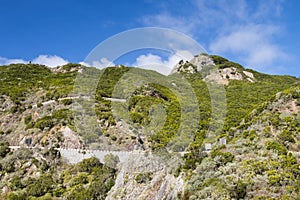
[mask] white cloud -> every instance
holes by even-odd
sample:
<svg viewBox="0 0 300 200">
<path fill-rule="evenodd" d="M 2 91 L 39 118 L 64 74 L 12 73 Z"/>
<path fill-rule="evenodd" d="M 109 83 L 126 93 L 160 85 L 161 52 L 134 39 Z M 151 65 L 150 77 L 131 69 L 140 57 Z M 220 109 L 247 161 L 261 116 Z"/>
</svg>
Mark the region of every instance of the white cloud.
<svg viewBox="0 0 300 200">
<path fill-rule="evenodd" d="M 135 63 L 131 65 L 141 68 L 153 70 L 165 75 L 168 75 L 176 64 L 181 60 L 191 60 L 189 59 L 193 56 L 192 55 L 190 52 L 186 51 L 179 51 L 174 54 L 169 56 L 166 60 L 163 60 L 161 56 L 151 54 L 151 53 L 145 55 L 141 55 L 138 57 L 136 59 Z"/>
<path fill-rule="evenodd" d="M 229 33 L 219 37 L 215 41 L 211 43 L 210 48 L 211 51 L 218 54 L 232 53 L 232 54 L 236 55 L 245 62 L 247 66 L 256 67 L 261 67 L 268 66 L 272 64 L 274 60 L 279 59 L 284 59 L 288 56 L 276 45 L 270 41 L 272 35 L 276 33 L 277 28 L 272 26 L 250 25 L 248 26 L 242 27 Z"/>
<path fill-rule="evenodd" d="M 187 19 L 173 16 L 168 13 L 164 12 L 166 13 L 161 13 L 156 15 L 146 16 L 145 16 L 140 20 L 147 26 L 156 26 L 160 27 L 169 28 L 185 33 L 189 35 L 192 35 L 194 29 L 196 24 L 194 23 L 187 23 Z"/>
<path fill-rule="evenodd" d="M 85 62 L 80 62 L 78 63 L 84 66 L 91 67 L 91 65 L 89 63 Z"/>
<path fill-rule="evenodd" d="M 86 66 L 91 66 L 95 67 L 99 69 L 101 69 L 111 66 L 115 66 L 115 64 L 111 61 L 106 58 L 101 58 L 99 62 L 98 60 L 96 61 L 92 61 L 92 63 L 87 63 L 88 65 Z"/>
<path fill-rule="evenodd" d="M 167 27 L 187 34 L 192 36 L 196 36 L 200 33 L 206 32 L 209 30 L 215 30 L 221 28 L 225 28 L 234 21 L 243 21 L 248 20 L 247 11 L 246 9 L 247 5 L 244 0 L 219 0 L 213 1 L 199 0 L 195 0 L 183 6 L 185 6 L 178 10 L 177 7 L 182 6 L 181 3 L 176 2 L 172 2 L 174 5 L 171 7 L 176 7 L 176 11 L 166 10 L 159 11 L 158 13 L 144 16 L 140 19 L 143 24 L 147 26 Z"/>
<path fill-rule="evenodd" d="M 169 65 L 168 67 L 169 62 L 163 61 L 161 57 L 157 55 L 155 55 L 148 53 L 150 54 L 144 55 L 140 55 L 140 56 L 136 58 L 136 62 L 132 65 L 140 68 L 154 70 L 158 72 L 166 75 L 170 73 L 171 69 Z"/>
<path fill-rule="evenodd" d="M 206 46 L 210 47 L 210 53 L 215 54 L 220 54 L 224 56 L 229 56 L 238 62 L 252 68 L 254 67 L 258 70 L 266 71 L 271 68 L 280 63 L 285 62 L 288 57 L 277 41 L 283 31 L 283 27 L 280 22 L 283 0 L 268 0 L 255 2 L 242 0 L 217 0 L 213 1 L 197 0 L 193 0 L 189 5 L 183 9 L 175 11 L 162 9 L 155 14 L 145 16 L 141 19 L 144 25 L 151 26 L 168 27 L 186 33 L 195 37 Z"/>
<path fill-rule="evenodd" d="M 63 58 L 57 56 L 45 55 L 39 55 L 38 57 L 32 60 L 32 63 L 38 64 L 45 65 L 49 67 L 54 67 L 63 65 L 68 63 L 68 61 L 63 59 Z M 20 63 L 28 63 L 31 62 L 23 59 L 12 59 L 1 57 L 0 58 L 0 65 L 6 65 Z"/>
<path fill-rule="evenodd" d="M 37 64 L 45 65 L 49 67 L 54 67 L 64 65 L 68 63 L 70 63 L 66 60 L 65 60 L 62 58 L 55 55 L 54 56 L 48 55 L 40 55 L 31 62 Z"/>
<path fill-rule="evenodd" d="M 26 63 L 28 62 L 22 59 L 10 59 L 2 57 L 0 57 L 0 65 L 7 65 L 17 63 Z"/>
</svg>

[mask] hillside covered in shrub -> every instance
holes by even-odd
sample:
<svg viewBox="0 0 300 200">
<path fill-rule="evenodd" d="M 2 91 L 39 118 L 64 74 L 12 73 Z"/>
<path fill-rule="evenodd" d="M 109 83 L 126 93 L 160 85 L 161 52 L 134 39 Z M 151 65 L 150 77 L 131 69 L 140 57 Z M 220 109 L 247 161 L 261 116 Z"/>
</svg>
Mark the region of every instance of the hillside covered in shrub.
<svg viewBox="0 0 300 200">
<path fill-rule="evenodd" d="M 244 67 L 236 63 L 215 55 L 200 54 L 190 61 L 180 61 L 174 68 L 171 74 L 166 76 L 154 71 L 124 66 L 113 66 L 101 70 L 76 64 L 69 64 L 55 68 L 32 64 L 13 64 L 0 67 L 0 179 L 1 199 L 105 199 L 117 194 L 120 189 L 124 192 L 117 198 L 124 199 L 133 194 L 135 198 L 161 194 L 159 188 L 168 187 L 167 191 L 178 199 L 299 199 L 300 159 L 300 92 L 299 79 L 291 76 L 273 75 L 264 74 Z M 145 152 L 151 156 L 164 155 L 164 159 L 176 158 L 181 155 L 172 167 L 164 167 L 149 164 L 145 165 L 132 162 L 130 167 L 120 164 L 112 168 L 94 157 L 73 165 L 60 156 L 59 148 L 74 148 L 84 152 L 88 149 L 118 151 L 138 151 Z M 226 144 L 219 144 L 220 137 L 227 140 Z M 139 169 L 136 173 L 130 174 L 128 169 Z M 18 150 L 12 150 L 10 146 L 19 146 Z M 174 192 L 179 185 L 185 188 Z M 178 185 L 168 186 L 172 181 Z M 211 145 L 212 149 L 206 149 L 207 144 Z M 147 163 L 144 159 L 135 159 L 142 162 Z M 134 185 L 135 192 L 129 192 Z M 153 186 L 153 192 L 148 188 Z"/>
</svg>

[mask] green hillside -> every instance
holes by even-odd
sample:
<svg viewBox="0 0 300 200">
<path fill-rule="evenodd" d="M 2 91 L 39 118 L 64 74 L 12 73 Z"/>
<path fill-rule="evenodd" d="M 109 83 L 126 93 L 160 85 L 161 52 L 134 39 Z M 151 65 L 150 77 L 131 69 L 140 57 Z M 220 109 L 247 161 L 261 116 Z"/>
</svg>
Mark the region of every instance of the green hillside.
<svg viewBox="0 0 300 200">
<path fill-rule="evenodd" d="M 178 71 L 168 76 L 162 75 L 154 71 L 122 66 L 111 67 L 101 70 L 76 64 L 69 64 L 51 69 L 45 66 L 33 64 L 14 64 L 0 67 L 0 149 L 0 174 L 2 194 L 1 199 L 104 199 L 115 183 L 118 169 L 112 169 L 95 158 L 91 158 L 74 165 L 65 162 L 55 148 L 80 148 L 83 152 L 87 149 L 109 149 L 121 151 L 170 152 L 186 152 L 182 160 L 170 173 L 175 177 L 182 177 L 186 183 L 186 192 L 178 195 L 178 199 L 204 199 L 209 197 L 216 199 L 299 199 L 300 160 L 294 154 L 300 151 L 299 120 L 300 92 L 299 79 L 291 76 L 268 75 L 249 69 L 219 56 L 202 55 L 212 60 L 215 65 L 204 65 L 199 67 L 197 62 L 187 62 L 178 66 Z M 150 180 L 150 174 L 138 174 L 138 184 L 144 184 Z M 204 143 L 215 143 L 212 151 L 208 153 L 204 151 Z M 34 147 L 13 151 L 8 149 L 9 145 L 13 146 Z M 218 145 L 218 138 L 226 138 L 227 145 Z"/>
</svg>

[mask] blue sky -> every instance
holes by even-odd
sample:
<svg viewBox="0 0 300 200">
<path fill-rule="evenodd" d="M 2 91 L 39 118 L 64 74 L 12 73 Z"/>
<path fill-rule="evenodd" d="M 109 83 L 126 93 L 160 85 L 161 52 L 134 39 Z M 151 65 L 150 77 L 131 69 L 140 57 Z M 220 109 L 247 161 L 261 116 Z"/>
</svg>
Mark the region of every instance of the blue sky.
<svg viewBox="0 0 300 200">
<path fill-rule="evenodd" d="M 247 1 L 239 0 L 215 0 L 211 1 L 203 0 L 167 0 L 163 1 L 147 0 L 131 0 L 127 1 L 105 0 L 100 1 L 94 0 L 83 1 L 67 0 L 56 1 L 52 0 L 0 0 L 0 64 L 7 64 L 15 62 L 25 62 L 32 61 L 53 66 L 67 62 L 82 62 L 92 49 L 105 39 L 128 29 L 150 26 L 170 28 L 184 33 L 193 38 L 205 48 L 209 54 L 218 54 L 240 63 L 246 67 L 255 69 L 263 72 L 277 74 L 288 74 L 300 77 L 300 66 L 298 56 L 300 52 L 300 16 L 299 12 L 300 6 L 300 1 L 294 0 L 264 0 L 260 1 L 252 0 Z M 144 55 L 136 55 L 136 61 L 131 57 L 126 64 L 132 64 L 142 62 L 159 62 L 173 64 L 172 57 L 163 57 L 149 52 Z"/>
</svg>

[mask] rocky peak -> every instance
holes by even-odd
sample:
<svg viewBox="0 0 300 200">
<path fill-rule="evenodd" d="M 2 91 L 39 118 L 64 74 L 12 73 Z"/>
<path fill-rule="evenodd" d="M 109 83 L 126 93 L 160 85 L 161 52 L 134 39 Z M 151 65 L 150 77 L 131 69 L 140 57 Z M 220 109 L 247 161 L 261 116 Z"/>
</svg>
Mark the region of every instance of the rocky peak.
<svg viewBox="0 0 300 200">
<path fill-rule="evenodd" d="M 251 82 L 255 82 L 255 78 L 252 72 L 246 71 L 242 66 L 237 63 L 232 62 L 226 59 L 219 56 L 208 55 L 203 53 L 195 56 L 189 61 L 184 61 L 182 60 L 173 67 L 172 73 L 181 73 L 190 74 L 201 73 L 203 79 L 207 81 L 213 81 L 220 84 L 228 85 L 230 80 L 245 80 Z"/>
<path fill-rule="evenodd" d="M 195 66 L 197 67 L 197 71 L 200 71 L 204 68 L 202 67 L 209 66 L 215 66 L 215 64 L 213 60 L 209 55 L 205 54 L 202 54 L 194 56 L 194 58 L 189 62 L 191 63 Z"/>
<path fill-rule="evenodd" d="M 197 55 L 189 61 L 182 61 L 184 60 L 178 61 L 180 62 L 176 64 L 173 69 L 172 72 L 173 73 L 181 72 L 191 74 L 198 72 L 200 72 L 203 68 L 205 66 L 215 66 L 215 64 L 212 58 L 206 54 L 199 54 L 201 55 Z"/>
</svg>

